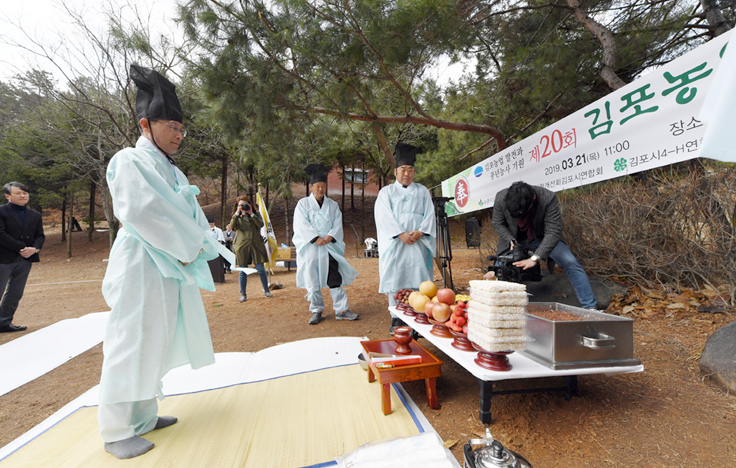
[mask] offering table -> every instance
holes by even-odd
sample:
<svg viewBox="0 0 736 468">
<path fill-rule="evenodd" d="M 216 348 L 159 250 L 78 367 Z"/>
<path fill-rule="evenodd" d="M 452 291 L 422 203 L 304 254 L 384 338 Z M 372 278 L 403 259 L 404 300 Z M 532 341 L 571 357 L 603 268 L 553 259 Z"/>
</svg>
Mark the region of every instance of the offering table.
<svg viewBox="0 0 736 468">
<path fill-rule="evenodd" d="M 410 327 L 477 378 L 480 385 L 480 403 L 479 418 L 483 423 L 488 424 L 492 423 L 491 402 L 494 393 L 493 385 L 496 381 L 533 378 L 562 377 L 565 383 L 564 387 L 509 390 L 494 392 L 497 394 L 524 393 L 562 389 L 566 391 L 565 397 L 569 400 L 577 391 L 577 375 L 600 374 L 610 375 L 622 373 L 629 373 L 642 372 L 644 369 L 643 365 L 607 367 L 594 367 L 558 370 L 548 368 L 517 352 L 512 353 L 507 356 L 512 368 L 508 371 L 491 371 L 480 366 L 474 361 L 479 353 L 459 350 L 452 346 L 453 339 L 437 336 L 431 333 L 433 325 L 422 324 L 415 322 L 413 317 L 408 317 L 394 307 L 388 308 Z"/>
</svg>

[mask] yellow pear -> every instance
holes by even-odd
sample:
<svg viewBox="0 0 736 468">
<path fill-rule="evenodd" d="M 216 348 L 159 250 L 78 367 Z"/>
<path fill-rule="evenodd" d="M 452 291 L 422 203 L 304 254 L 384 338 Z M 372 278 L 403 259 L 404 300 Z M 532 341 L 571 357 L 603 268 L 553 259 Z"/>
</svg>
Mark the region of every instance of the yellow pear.
<svg viewBox="0 0 736 468">
<path fill-rule="evenodd" d="M 424 313 L 426 303 L 430 301 L 430 298 L 422 294 L 419 294 L 414 297 L 414 301 L 409 303 L 415 311 Z"/>
<path fill-rule="evenodd" d="M 437 288 L 433 281 L 425 281 L 420 284 L 419 288 L 419 292 L 424 295 L 430 298 L 435 297 L 437 292 Z"/>
<path fill-rule="evenodd" d="M 408 302 L 411 306 L 414 297 L 415 297 L 420 294 L 418 291 L 414 291 L 412 292 L 411 292 L 408 298 Z"/>
</svg>

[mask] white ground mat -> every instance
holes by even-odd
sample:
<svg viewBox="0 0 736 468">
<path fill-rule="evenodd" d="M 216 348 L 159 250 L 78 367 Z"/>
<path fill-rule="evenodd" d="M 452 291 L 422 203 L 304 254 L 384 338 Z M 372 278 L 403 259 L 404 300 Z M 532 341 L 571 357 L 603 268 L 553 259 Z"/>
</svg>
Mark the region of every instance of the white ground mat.
<svg viewBox="0 0 736 468">
<path fill-rule="evenodd" d="M 86 315 L 80 318 L 63 320 L 40 330 L 22 336 L 0 346 L 0 395 L 3 395 L 45 374 L 98 344 L 103 340 L 105 327 L 110 312 L 99 312 Z"/>
<path fill-rule="evenodd" d="M 216 353 L 216 364 L 197 370 L 192 370 L 186 366 L 172 370 L 163 380 L 163 390 L 166 395 L 176 395 L 220 388 L 245 383 L 257 382 L 280 377 L 358 363 L 358 355 L 362 350 L 359 342 L 367 338 L 351 337 L 325 337 L 305 340 L 278 345 L 255 353 Z M 97 387 L 94 387 L 65 406 L 56 413 L 28 432 L 0 450 L 0 461 L 80 408 L 97 405 Z M 400 385 L 393 386 L 406 403 L 420 432 L 435 432 L 430 423 Z M 453 457 L 450 461 L 452 467 L 460 468 L 457 461 Z"/>
</svg>

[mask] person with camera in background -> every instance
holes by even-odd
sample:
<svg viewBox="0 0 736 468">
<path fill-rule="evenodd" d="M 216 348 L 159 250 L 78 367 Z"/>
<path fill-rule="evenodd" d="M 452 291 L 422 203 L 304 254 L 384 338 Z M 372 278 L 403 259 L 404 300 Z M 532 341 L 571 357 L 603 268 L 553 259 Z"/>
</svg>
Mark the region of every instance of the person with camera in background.
<svg viewBox="0 0 736 468">
<path fill-rule="evenodd" d="M 272 298 L 268 283 L 268 279 L 264 264 L 269 259 L 260 230 L 264 225 L 264 221 L 258 210 L 254 210 L 254 206 L 247 196 L 242 196 L 238 198 L 230 224 L 231 228 L 236 231 L 236 235 L 233 247 L 236 258 L 236 266 L 245 267 L 252 263 L 258 272 L 266 298 Z M 239 302 L 245 302 L 247 298 L 247 274 L 241 270 L 239 274 L 240 294 Z"/>
<path fill-rule="evenodd" d="M 565 270 L 582 307 L 588 309 L 597 309 L 597 302 L 587 275 L 562 238 L 562 219 L 557 195 L 550 190 L 519 181 L 514 183 L 508 188 L 497 193 L 493 207 L 492 224 L 499 237 L 496 254 L 513 249 L 515 244 L 521 244 L 524 249 L 534 251 L 530 257 L 514 262 L 513 265 L 526 270 L 534 267 L 542 260 L 551 258 Z"/>
</svg>

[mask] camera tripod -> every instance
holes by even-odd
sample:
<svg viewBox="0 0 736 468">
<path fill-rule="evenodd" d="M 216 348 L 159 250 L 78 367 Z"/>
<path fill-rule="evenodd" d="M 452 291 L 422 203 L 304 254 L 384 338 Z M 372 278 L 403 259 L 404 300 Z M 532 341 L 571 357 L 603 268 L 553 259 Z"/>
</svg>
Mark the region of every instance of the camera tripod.
<svg viewBox="0 0 736 468">
<path fill-rule="evenodd" d="M 446 202 L 454 198 L 440 197 L 432 197 L 435 207 L 437 239 L 437 254 L 435 261 L 442 274 L 443 282 L 445 288 L 449 288 L 454 290 L 454 285 L 452 277 L 451 265 L 452 257 L 448 219 L 445 209 Z"/>
</svg>

